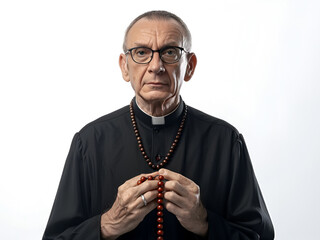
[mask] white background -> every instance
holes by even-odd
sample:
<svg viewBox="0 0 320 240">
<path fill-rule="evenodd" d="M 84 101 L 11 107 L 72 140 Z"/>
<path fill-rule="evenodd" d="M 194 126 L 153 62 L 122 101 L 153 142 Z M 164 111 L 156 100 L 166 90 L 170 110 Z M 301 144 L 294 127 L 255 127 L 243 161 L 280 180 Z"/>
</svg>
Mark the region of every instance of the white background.
<svg viewBox="0 0 320 240">
<path fill-rule="evenodd" d="M 193 51 L 198 55 L 198 65 L 193 79 L 182 87 L 182 95 L 186 103 L 210 114 L 228 121 L 244 134 L 261 188 L 276 230 L 277 239 L 286 240 L 317 239 L 320 210 L 319 170 L 320 128 L 319 102 L 320 76 L 320 1 L 303 0 L 181 1 L 56 1 L 6 1 L 0 2 L 0 142 L 1 150 L 0 161 L 0 239 L 19 239 L 32 240 L 41 238 L 49 216 L 71 140 L 74 134 L 90 121 L 128 104 L 134 94 L 129 84 L 123 81 L 118 65 L 118 57 L 121 51 L 124 30 L 132 19 L 141 13 L 149 10 L 162 9 L 172 11 L 185 20 L 193 35 Z"/>
</svg>

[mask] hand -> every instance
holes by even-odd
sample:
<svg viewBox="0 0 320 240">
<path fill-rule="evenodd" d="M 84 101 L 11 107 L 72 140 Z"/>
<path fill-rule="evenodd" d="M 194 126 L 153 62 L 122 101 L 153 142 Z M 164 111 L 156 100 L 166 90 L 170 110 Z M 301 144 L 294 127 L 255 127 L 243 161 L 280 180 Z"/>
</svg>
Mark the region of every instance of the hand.
<svg viewBox="0 0 320 240">
<path fill-rule="evenodd" d="M 200 190 L 199 186 L 189 179 L 179 174 L 166 169 L 159 170 L 159 174 L 163 175 L 167 182 L 165 182 L 165 188 L 164 197 L 165 201 L 164 205 L 167 210 L 175 215 L 183 227 L 189 231 L 203 237 L 206 236 L 208 229 L 207 212 L 202 203 L 200 199 Z"/>
<path fill-rule="evenodd" d="M 137 186 L 137 181 L 143 176 L 151 176 L 155 177 L 159 173 L 155 172 L 151 174 L 143 174 L 135 177 L 127 181 L 122 185 L 118 189 L 117 197 L 111 209 L 105 213 L 101 217 L 101 235 L 103 239 L 115 239 L 121 235 L 134 229 L 143 220 L 145 216 L 157 206 L 156 201 L 154 201 L 157 197 L 157 187 L 158 180 L 149 180 Z M 148 204 L 145 206 L 141 196 L 143 194 Z"/>
</svg>

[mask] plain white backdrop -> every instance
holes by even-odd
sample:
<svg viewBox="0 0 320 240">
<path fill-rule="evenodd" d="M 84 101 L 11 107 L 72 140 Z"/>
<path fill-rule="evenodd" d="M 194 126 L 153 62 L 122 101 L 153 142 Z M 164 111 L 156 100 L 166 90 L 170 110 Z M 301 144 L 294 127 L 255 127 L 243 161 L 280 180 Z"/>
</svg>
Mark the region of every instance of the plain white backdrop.
<svg viewBox="0 0 320 240">
<path fill-rule="evenodd" d="M 133 96 L 133 92 L 129 84 L 122 80 L 117 58 L 121 51 L 124 30 L 132 19 L 145 11 L 157 9 L 172 11 L 185 20 L 193 35 L 193 50 L 198 56 L 198 65 L 193 79 L 182 87 L 182 96 L 187 104 L 231 123 L 243 134 L 246 140 L 258 180 L 275 227 L 277 239 L 286 240 L 316 239 L 318 235 L 320 192 L 319 188 L 320 110 L 320 2 L 316 0 L 271 0 L 163 1 L 34 1 L 0 1 L 0 144 L 1 148 L 0 181 L 0 239 L 41 239 L 49 216 L 67 154 L 73 135 L 87 123 L 101 116 L 128 104 Z"/>
</svg>

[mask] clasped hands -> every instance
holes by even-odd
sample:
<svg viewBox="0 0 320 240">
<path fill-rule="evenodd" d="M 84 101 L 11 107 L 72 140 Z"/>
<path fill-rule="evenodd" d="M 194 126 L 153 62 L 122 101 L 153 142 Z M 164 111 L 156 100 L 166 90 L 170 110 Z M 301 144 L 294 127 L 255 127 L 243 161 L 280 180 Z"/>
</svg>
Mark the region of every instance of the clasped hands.
<svg viewBox="0 0 320 240">
<path fill-rule="evenodd" d="M 167 169 L 160 169 L 160 171 L 149 174 L 142 174 L 128 180 L 118 188 L 117 197 L 111 209 L 101 216 L 101 236 L 105 239 L 115 239 L 121 235 L 132 230 L 137 227 L 147 214 L 157 207 L 156 199 L 157 197 L 158 180 L 149 180 L 137 186 L 137 181 L 143 176 L 150 176 L 155 177 L 158 175 L 163 175 L 166 181 L 164 186 L 165 190 L 164 195 L 164 206 L 169 212 L 173 213 L 184 228 L 200 236 L 206 236 L 208 228 L 207 217 L 207 212 L 200 199 L 200 190 L 199 186 L 189 179 L 180 174 L 174 172 Z M 140 196 L 143 195 L 147 203 L 146 206 Z"/>
</svg>

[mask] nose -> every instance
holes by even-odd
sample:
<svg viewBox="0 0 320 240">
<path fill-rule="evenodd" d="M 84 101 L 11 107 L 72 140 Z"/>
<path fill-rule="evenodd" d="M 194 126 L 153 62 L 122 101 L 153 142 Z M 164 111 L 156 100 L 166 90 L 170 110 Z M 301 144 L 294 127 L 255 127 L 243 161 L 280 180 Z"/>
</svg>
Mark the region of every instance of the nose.
<svg viewBox="0 0 320 240">
<path fill-rule="evenodd" d="M 151 61 L 148 66 L 148 72 L 151 73 L 159 74 L 165 72 L 165 68 L 164 68 L 162 60 L 161 60 L 159 52 L 154 52 L 153 57 Z"/>
</svg>

